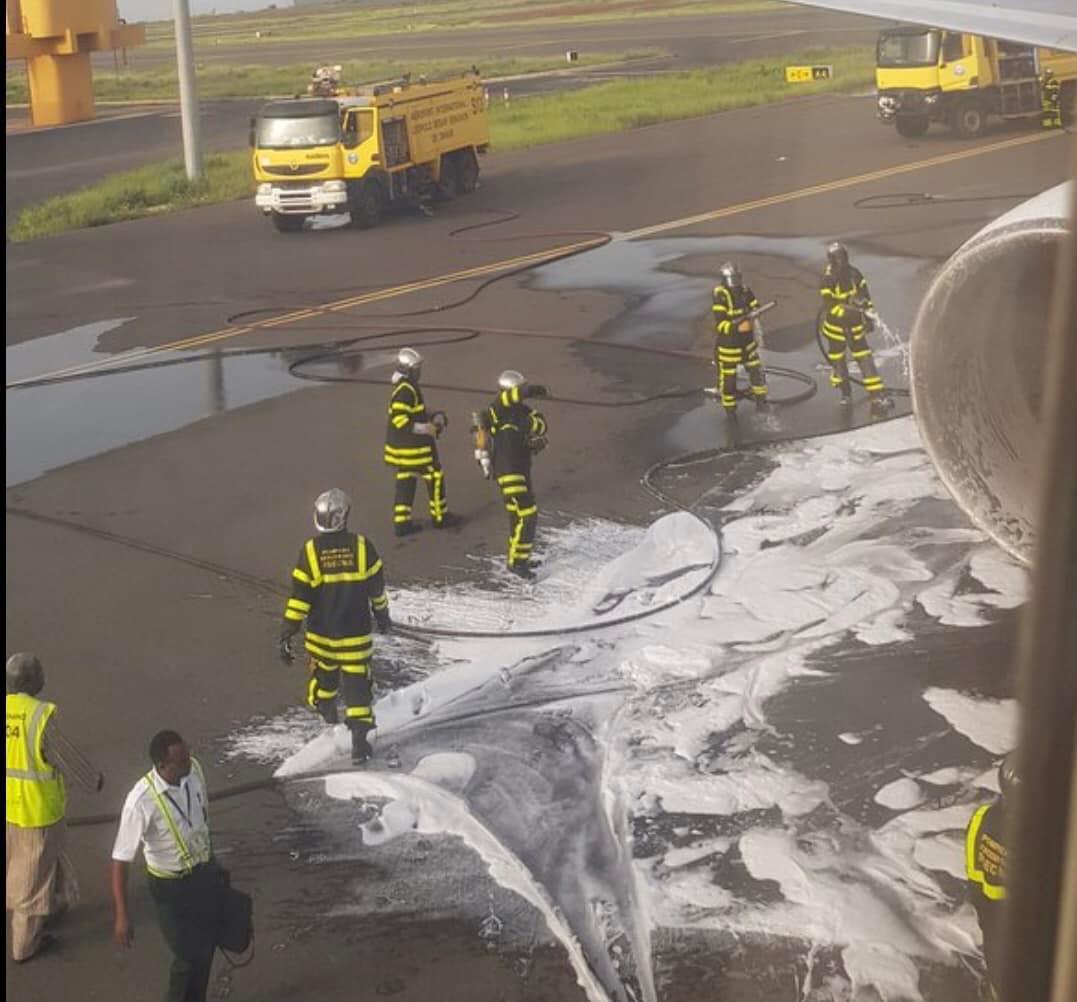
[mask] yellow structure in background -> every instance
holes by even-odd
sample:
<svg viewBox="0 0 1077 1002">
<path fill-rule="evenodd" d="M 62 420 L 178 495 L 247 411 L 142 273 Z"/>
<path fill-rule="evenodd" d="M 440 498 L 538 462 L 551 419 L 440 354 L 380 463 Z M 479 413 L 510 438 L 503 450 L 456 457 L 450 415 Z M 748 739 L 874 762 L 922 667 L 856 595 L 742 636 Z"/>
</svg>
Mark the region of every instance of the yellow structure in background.
<svg viewBox="0 0 1077 1002">
<path fill-rule="evenodd" d="M 91 60 L 92 51 L 125 49 L 145 42 L 145 28 L 143 24 L 127 25 L 118 18 L 116 0 L 6 0 L 7 30 L 7 59 L 26 59 L 32 118 L 36 126 L 59 125 L 92 119 L 95 115 Z"/>
</svg>

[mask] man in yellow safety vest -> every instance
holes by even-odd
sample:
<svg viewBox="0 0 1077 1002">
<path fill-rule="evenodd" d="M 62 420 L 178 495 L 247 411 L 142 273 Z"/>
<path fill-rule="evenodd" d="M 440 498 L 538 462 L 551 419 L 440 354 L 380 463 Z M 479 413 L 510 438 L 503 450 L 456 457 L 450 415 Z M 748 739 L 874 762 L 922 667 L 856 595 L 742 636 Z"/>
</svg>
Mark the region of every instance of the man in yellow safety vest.
<svg viewBox="0 0 1077 1002">
<path fill-rule="evenodd" d="M 989 804 L 979 807 L 973 815 L 966 831 L 966 874 L 973 905 L 977 913 L 982 934 L 984 960 L 989 984 L 993 992 L 993 979 L 998 969 L 1001 948 L 1000 935 L 1000 915 L 1005 895 L 1005 881 L 1008 855 L 1005 840 L 1005 812 L 1019 781 L 1015 753 L 1011 752 L 1000 765 L 998 774 L 1001 796 Z"/>
<path fill-rule="evenodd" d="M 64 773 L 89 790 L 100 791 L 105 780 L 61 733 L 55 720 L 57 705 L 38 698 L 45 684 L 44 670 L 36 655 L 16 652 L 6 661 L 6 906 L 12 913 L 11 958 L 19 964 L 41 954 L 56 942 L 44 927 L 78 901 L 78 885 L 72 865 L 65 852 L 66 831 L 65 816 L 67 800 Z"/>
</svg>

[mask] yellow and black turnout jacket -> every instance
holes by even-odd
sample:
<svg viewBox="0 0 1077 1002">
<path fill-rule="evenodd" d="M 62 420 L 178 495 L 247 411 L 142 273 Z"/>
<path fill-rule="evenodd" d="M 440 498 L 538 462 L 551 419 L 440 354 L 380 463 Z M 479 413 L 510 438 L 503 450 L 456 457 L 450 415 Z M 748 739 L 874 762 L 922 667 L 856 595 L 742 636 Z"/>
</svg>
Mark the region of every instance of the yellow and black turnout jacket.
<svg viewBox="0 0 1077 1002">
<path fill-rule="evenodd" d="M 306 542 L 300 552 L 292 576 L 292 595 L 288 600 L 284 615 L 285 620 L 297 624 L 306 619 L 305 648 L 317 661 L 333 665 L 356 666 L 369 660 L 372 652 L 372 609 L 375 615 L 388 612 L 388 599 L 385 593 L 383 563 L 373 543 L 361 535 L 344 530 L 315 536 Z"/>
<path fill-rule="evenodd" d="M 429 418 L 419 384 L 405 377 L 394 384 L 390 397 L 384 459 L 389 465 L 403 469 L 425 467 L 434 463 L 435 449 L 433 436 L 416 434 L 412 429 L 413 424 L 429 422 Z"/>
</svg>

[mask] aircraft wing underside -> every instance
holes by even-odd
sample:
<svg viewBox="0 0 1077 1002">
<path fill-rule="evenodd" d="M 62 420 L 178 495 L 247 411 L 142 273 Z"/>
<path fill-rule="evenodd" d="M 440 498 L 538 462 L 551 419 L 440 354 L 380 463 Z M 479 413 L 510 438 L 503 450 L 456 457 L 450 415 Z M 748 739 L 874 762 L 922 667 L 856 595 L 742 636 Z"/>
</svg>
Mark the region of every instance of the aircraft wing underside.
<svg viewBox="0 0 1077 1002">
<path fill-rule="evenodd" d="M 793 0 L 799 5 L 806 5 L 940 28 L 1027 44 L 1077 52 L 1077 20 L 1073 0 L 1012 0 L 994 4 L 986 0 Z"/>
</svg>

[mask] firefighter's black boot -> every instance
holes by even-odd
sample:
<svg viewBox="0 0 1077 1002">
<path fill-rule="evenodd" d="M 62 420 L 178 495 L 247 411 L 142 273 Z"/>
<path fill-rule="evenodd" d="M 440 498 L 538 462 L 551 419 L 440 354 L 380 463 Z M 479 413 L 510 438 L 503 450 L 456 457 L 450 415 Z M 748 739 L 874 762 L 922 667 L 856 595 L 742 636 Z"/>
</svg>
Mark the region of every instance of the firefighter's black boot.
<svg viewBox="0 0 1077 1002">
<path fill-rule="evenodd" d="M 351 735 L 351 760 L 353 765 L 360 765 L 370 760 L 373 753 L 367 739 L 367 735 L 370 728 L 365 724 L 349 724 Z"/>
<path fill-rule="evenodd" d="M 524 580 L 531 581 L 535 580 L 536 575 L 529 562 L 521 561 L 514 564 L 509 564 L 509 570 L 514 574 Z"/>
<path fill-rule="evenodd" d="M 460 527 L 466 520 L 461 516 L 452 512 L 447 512 L 440 521 L 433 521 L 434 528 L 441 529 Z"/>
<path fill-rule="evenodd" d="M 843 390 L 840 399 L 840 405 L 843 407 L 850 407 L 852 404 L 852 398 L 851 393 L 847 390 Z"/>
<path fill-rule="evenodd" d="M 405 537 L 420 532 L 422 527 L 414 522 L 405 522 L 394 524 L 394 532 L 396 537 Z"/>
</svg>

